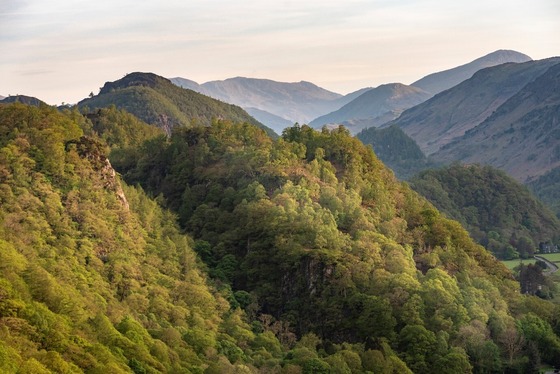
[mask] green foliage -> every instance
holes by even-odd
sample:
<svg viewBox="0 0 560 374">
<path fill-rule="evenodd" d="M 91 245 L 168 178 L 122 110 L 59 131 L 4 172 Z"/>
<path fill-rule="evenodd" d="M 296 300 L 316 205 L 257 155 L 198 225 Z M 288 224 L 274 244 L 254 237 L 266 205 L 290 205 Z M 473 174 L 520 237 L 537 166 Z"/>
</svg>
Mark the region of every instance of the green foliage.
<svg viewBox="0 0 560 374">
<path fill-rule="evenodd" d="M 122 151 L 118 158 L 119 171 L 134 188 L 121 183 L 106 157 L 112 119 L 99 132 L 76 111 L 57 112 L 50 108 L 33 108 L 16 104 L 0 107 L 0 245 L 0 369 L 6 372 L 104 373 L 211 372 L 381 372 L 385 373 L 489 371 L 524 366 L 509 359 L 513 351 L 528 365 L 539 360 L 553 364 L 558 352 L 554 306 L 520 295 L 508 270 L 472 241 L 459 224 L 443 217 L 425 200 L 394 178 L 371 151 L 342 128 L 317 132 L 304 125 L 288 129 L 277 142 L 252 125 L 215 121 L 208 127 L 178 128 L 170 138 L 147 135 L 111 145 Z M 126 114 L 109 108 L 106 117 L 133 121 Z M 507 333 L 525 339 L 518 351 Z M 181 233 L 177 220 L 193 237 Z"/>
<path fill-rule="evenodd" d="M 527 187 L 555 213 L 557 217 L 560 217 L 560 168 L 554 168 L 547 173 L 527 183 Z"/>
<path fill-rule="evenodd" d="M 247 313 L 260 317 L 255 338 L 250 344 L 255 352 L 264 349 L 275 357 L 288 348 L 285 371 L 297 366 L 307 370 L 331 367 L 342 372 L 357 366 L 405 372 L 409 367 L 424 373 L 437 366 L 443 372 L 468 372 L 479 367 L 495 369 L 491 361 L 470 362 L 465 346 L 459 338 L 462 327 L 473 323 L 484 327 L 492 314 L 508 314 L 507 303 L 517 298 L 515 283 L 507 269 L 473 242 L 459 224 L 443 217 L 432 206 L 394 178 L 371 151 L 342 128 L 317 132 L 307 126 L 295 126 L 285 130 L 282 139 L 273 142 L 249 126 L 216 121 L 209 127 L 177 130 L 167 139 L 157 139 L 144 144 L 143 156 L 119 171 L 129 183 L 141 185 L 153 195 L 163 197 L 166 206 L 177 212 L 181 223 L 196 239 L 195 249 L 207 266 L 215 282 L 230 284 L 234 294 L 242 297 L 242 303 L 232 298 L 231 305 L 242 305 Z M 359 353 L 359 365 L 334 347 L 345 342 L 364 344 L 370 353 Z M 408 331 L 412 326 L 425 332 L 422 348 L 416 348 Z M 378 348 L 387 341 L 397 348 L 399 355 Z M 221 346 L 232 360 L 239 360 L 238 351 Z M 304 338 L 294 346 L 293 333 Z M 491 342 L 500 349 L 502 344 L 497 337 Z M 316 336 L 317 340 L 307 342 L 309 336 Z M 258 362 L 267 360 L 259 353 Z"/>
<path fill-rule="evenodd" d="M 377 156 L 385 164 L 395 172 L 396 176 L 402 179 L 406 179 L 423 170 L 434 167 L 435 163 L 427 158 L 414 140 L 404 133 L 402 129 L 395 125 L 383 129 L 372 127 L 363 130 L 355 136 L 365 144 L 372 146 Z"/>
<path fill-rule="evenodd" d="M 528 190 L 500 171 L 489 166 L 455 164 L 441 169 L 425 171 L 410 180 L 411 187 L 427 198 L 439 209 L 451 218 L 455 219 L 464 224 L 474 238 L 500 259 L 511 259 L 519 257 L 527 258 L 537 251 L 539 246 L 557 242 L 560 222 L 543 204 L 530 194 Z"/>
</svg>

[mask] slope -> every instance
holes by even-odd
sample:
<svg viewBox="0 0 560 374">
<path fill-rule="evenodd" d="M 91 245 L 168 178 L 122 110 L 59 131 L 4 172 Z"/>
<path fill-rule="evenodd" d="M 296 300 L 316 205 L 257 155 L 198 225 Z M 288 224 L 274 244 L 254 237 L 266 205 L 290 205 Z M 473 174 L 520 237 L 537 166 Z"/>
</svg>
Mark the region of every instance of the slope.
<svg viewBox="0 0 560 374">
<path fill-rule="evenodd" d="M 104 153 L 103 145 L 96 139 L 84 136 L 80 127 L 88 123 L 78 112 L 60 113 L 49 107 L 36 108 L 16 104 L 0 106 L 0 120 L 3 136 L 0 141 L 0 370 L 4 373 L 61 373 L 96 372 L 129 373 L 202 371 L 213 359 L 206 358 L 203 351 L 217 345 L 225 300 L 209 287 L 187 237 L 181 235 L 171 214 L 162 210 L 139 189 L 122 186 Z"/>
<path fill-rule="evenodd" d="M 520 90 L 527 84 L 546 72 L 550 67 L 560 62 L 558 58 L 548 59 L 517 64 L 511 63 L 480 70 L 471 78 L 448 90 L 441 93 L 421 104 L 407 110 L 396 120 L 391 122 L 398 125 L 410 136 L 415 140 L 426 155 L 430 155 L 436 152 L 443 146 L 451 142 L 482 122 L 488 117 L 501 105 Z"/>
<path fill-rule="evenodd" d="M 560 165 L 560 63 L 557 63 L 536 79 L 528 84 L 499 107 L 495 112 L 479 125 L 454 142 L 447 145 L 433 156 L 438 160 L 444 161 L 459 160 L 471 163 L 475 162 L 488 164 L 504 170 L 521 182 L 525 182 L 542 175 Z"/>
<path fill-rule="evenodd" d="M 273 131 L 258 122 L 239 107 L 221 102 L 189 90 L 183 89 L 173 84 L 169 80 L 151 73 L 132 73 L 114 82 L 107 82 L 96 96 L 82 100 L 77 105 L 81 108 L 87 107 L 91 109 L 113 105 L 126 110 L 146 122 L 162 128 L 169 134 L 175 126 L 190 126 L 194 124 L 209 125 L 213 119 L 220 118 L 236 121 L 247 122 L 262 128 L 274 137 Z"/>
<path fill-rule="evenodd" d="M 454 164 L 445 168 L 426 171 L 413 178 L 409 182 L 412 188 L 431 201 L 434 205 L 448 216 L 464 224 L 474 238 L 499 258 L 506 259 L 515 258 L 520 255 L 525 258 L 533 254 L 539 244 L 556 243 L 559 239 L 560 222 L 551 211 L 539 201 L 523 186 L 503 172 L 488 166 Z"/>
<path fill-rule="evenodd" d="M 362 130 L 356 136 L 362 143 L 372 146 L 377 156 L 386 165 L 395 172 L 395 175 L 400 179 L 406 179 L 422 170 L 434 167 L 436 165 L 427 159 L 414 140 L 408 136 L 397 126 L 391 126 L 383 129 L 373 127 Z"/>
<path fill-rule="evenodd" d="M 170 139 L 146 144 L 141 158 L 123 167 L 116 165 L 127 181 L 140 184 L 155 196 L 162 195 L 169 207 L 178 213 L 181 225 L 197 239 L 198 251 L 214 278 L 252 296 L 251 313 L 263 313 L 282 322 L 298 336 L 319 338 L 327 351 L 341 343 L 363 344 L 364 349 L 379 351 L 385 342 L 396 350 L 409 369 L 417 373 L 442 372 L 451 373 L 487 370 L 488 356 L 494 370 L 526 370 L 530 361 L 528 348 L 537 343 L 540 360 L 553 363 L 560 352 L 560 340 L 546 327 L 541 330 L 551 347 L 525 332 L 533 322 L 548 325 L 542 312 L 548 303 L 520 295 L 510 273 L 483 248 L 475 244 L 457 222 L 446 219 L 430 204 L 403 184 L 398 182 L 369 149 L 342 128 L 318 132 L 307 126 L 295 126 L 285 130 L 281 139 L 274 141 L 259 134 L 250 126 L 215 122 L 211 127 L 186 129 L 174 133 Z M 515 340 L 523 336 L 527 343 L 519 343 L 519 360 L 511 359 L 504 341 L 509 333 Z M 363 370 L 366 361 L 361 354 L 361 370 L 355 355 L 356 371 Z"/>
<path fill-rule="evenodd" d="M 431 95 L 415 87 L 408 86 L 398 83 L 384 85 L 368 90 L 350 102 L 339 109 L 326 115 L 317 118 L 310 122 L 311 127 L 319 128 L 326 124 L 338 124 L 355 120 L 367 120 L 378 126 L 395 118 L 404 110 L 414 106 L 428 99 Z M 363 128 L 354 126 L 348 126 L 353 133 L 358 132 Z M 375 118 L 382 118 L 382 121 L 375 122 Z"/>
<path fill-rule="evenodd" d="M 411 84 L 411 85 L 435 95 L 456 85 L 472 77 L 474 73 L 481 69 L 511 62 L 518 63 L 531 61 L 530 57 L 519 52 L 508 50 L 498 50 L 475 60 L 471 62 L 451 69 L 431 74 Z"/>
</svg>

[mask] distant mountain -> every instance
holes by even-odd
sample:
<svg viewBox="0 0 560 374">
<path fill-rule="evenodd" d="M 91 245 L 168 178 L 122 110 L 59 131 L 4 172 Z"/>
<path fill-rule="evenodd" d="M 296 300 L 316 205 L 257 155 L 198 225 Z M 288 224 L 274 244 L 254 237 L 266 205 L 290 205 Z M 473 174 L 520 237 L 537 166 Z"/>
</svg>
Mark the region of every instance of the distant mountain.
<svg viewBox="0 0 560 374">
<path fill-rule="evenodd" d="M 482 122 L 511 97 L 517 93 L 527 84 L 543 74 L 552 66 L 560 62 L 560 58 L 552 58 L 543 60 L 520 63 L 505 64 L 480 70 L 469 79 L 450 89 L 439 94 L 423 103 L 407 110 L 393 123 L 398 125 L 410 136 L 415 140 L 426 155 L 437 152 L 440 148 L 458 138 Z"/>
<path fill-rule="evenodd" d="M 507 50 L 498 50 L 475 60 L 469 63 L 447 70 L 431 74 L 411 84 L 411 85 L 422 89 L 434 95 L 450 88 L 473 76 L 474 73 L 481 69 L 511 62 L 519 63 L 531 61 L 530 57 L 524 54 L 515 51 Z"/>
<path fill-rule="evenodd" d="M 273 129 L 277 134 L 281 134 L 284 129 L 295 124 L 290 121 L 281 117 L 260 109 L 249 107 L 244 108 L 249 114 L 260 122 Z"/>
<path fill-rule="evenodd" d="M 178 87 L 165 78 L 151 73 L 137 73 L 130 74 L 114 82 L 107 82 L 96 96 L 82 100 L 78 103 L 78 107 L 88 107 L 92 109 L 98 107 L 107 107 L 112 105 L 126 110 L 146 122 L 163 128 L 168 134 L 174 126 L 189 126 L 193 124 L 210 124 L 213 119 L 227 119 L 236 122 L 246 122 L 262 128 L 272 136 L 276 136 L 272 130 L 263 125 L 238 106 L 227 104 L 190 90 Z"/>
<path fill-rule="evenodd" d="M 0 100 L 3 100 L 5 97 L 6 96 L 0 95 Z"/>
<path fill-rule="evenodd" d="M 203 94 L 207 94 L 201 86 L 196 82 L 188 79 L 177 77 L 178 78 L 174 78 L 170 79 L 171 82 L 176 85 L 183 88 L 192 90 Z"/>
<path fill-rule="evenodd" d="M 5 104 L 18 102 L 24 104 L 38 107 L 42 105 L 48 105 L 43 101 L 37 98 L 23 95 L 16 95 L 12 96 L 9 96 L 4 98 L 4 97 L 0 99 L 0 103 L 4 103 Z"/>
<path fill-rule="evenodd" d="M 527 258 L 542 243 L 556 242 L 560 232 L 560 222 L 554 214 L 532 195 L 526 188 L 502 171 L 488 166 L 454 164 L 445 168 L 426 171 L 408 181 L 411 187 L 429 200 L 450 218 L 457 220 L 467 228 L 472 237 L 501 259 L 515 258 L 519 255 Z"/>
<path fill-rule="evenodd" d="M 400 179 L 405 179 L 422 170 L 436 166 L 433 162 L 429 161 L 413 139 L 408 136 L 397 126 L 392 126 L 387 128 L 381 128 L 370 127 L 359 132 L 356 136 L 362 143 L 372 146 L 375 153 L 381 160 L 386 165 L 393 170 L 396 176 Z"/>
<path fill-rule="evenodd" d="M 345 123 L 352 133 L 356 133 L 368 124 L 378 126 L 397 117 L 403 110 L 414 106 L 428 99 L 432 95 L 418 88 L 398 83 L 380 85 L 379 87 L 368 90 L 338 110 L 317 118 L 309 123 L 310 125 L 317 128 L 327 124 Z M 362 122 L 355 122 L 362 125 L 352 125 L 352 120 L 362 120 Z"/>
<path fill-rule="evenodd" d="M 533 81 L 529 83 L 496 109 L 494 113 L 480 124 L 455 141 L 441 148 L 433 157 L 439 160 L 449 162 L 455 160 L 471 163 L 482 163 L 489 164 L 504 170 L 521 182 L 525 182 L 542 175 L 555 168 L 560 167 L 560 61 L 556 60 L 556 64 Z"/>
<path fill-rule="evenodd" d="M 229 79 L 207 82 L 200 85 L 193 81 L 182 78 L 171 78 L 172 82 L 182 87 L 188 88 L 217 99 L 246 108 L 252 108 L 264 111 L 286 120 L 291 124 L 296 123 L 307 123 L 318 116 L 339 108 L 367 89 L 363 89 L 344 96 L 321 88 L 312 83 L 303 81 L 295 83 L 280 82 L 264 79 L 238 77 Z"/>
</svg>

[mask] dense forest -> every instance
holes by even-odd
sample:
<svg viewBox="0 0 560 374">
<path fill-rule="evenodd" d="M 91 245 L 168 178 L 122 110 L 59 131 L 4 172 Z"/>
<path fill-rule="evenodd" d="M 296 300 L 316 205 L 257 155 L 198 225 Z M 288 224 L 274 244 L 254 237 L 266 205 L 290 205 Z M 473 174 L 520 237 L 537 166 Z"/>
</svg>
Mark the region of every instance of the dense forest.
<svg viewBox="0 0 560 374">
<path fill-rule="evenodd" d="M 276 141 L 252 124 L 215 120 L 207 126 L 176 127 L 169 137 L 116 107 L 83 112 L 17 104 L 0 105 L 0 371 L 4 373 L 370 373 L 448 373 L 533 372 L 541 364 L 560 365 L 560 309 L 551 303 L 523 294 L 507 269 L 472 239 L 459 223 L 448 219 L 405 184 L 399 183 L 373 152 L 342 128 L 318 132 L 307 126 L 291 126 Z"/>
<path fill-rule="evenodd" d="M 384 128 L 369 127 L 359 132 L 356 136 L 363 143 L 372 146 L 377 157 L 387 166 L 392 169 L 397 177 L 402 180 L 406 180 L 421 171 L 426 169 L 436 167 L 435 163 L 427 158 L 415 141 L 396 125 L 394 125 Z"/>
<path fill-rule="evenodd" d="M 473 238 L 483 245 L 496 256 L 501 259 L 528 258 L 540 247 L 557 243 L 560 230 L 560 222 L 554 214 L 530 193 L 528 189 L 503 172 L 490 166 L 472 165 L 462 165 L 457 163 L 443 168 L 424 171 L 410 180 L 412 188 L 428 199 L 441 211 L 449 217 L 458 221 L 469 231 Z"/>
</svg>

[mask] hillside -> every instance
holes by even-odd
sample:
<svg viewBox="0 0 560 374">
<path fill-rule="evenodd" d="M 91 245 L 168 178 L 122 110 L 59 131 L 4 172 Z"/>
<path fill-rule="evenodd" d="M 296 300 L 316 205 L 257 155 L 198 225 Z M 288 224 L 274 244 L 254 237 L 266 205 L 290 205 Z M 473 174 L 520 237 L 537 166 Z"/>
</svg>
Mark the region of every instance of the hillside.
<svg viewBox="0 0 560 374">
<path fill-rule="evenodd" d="M 482 57 L 478 58 L 471 62 L 451 69 L 431 74 L 411 84 L 411 86 L 417 87 L 434 95 L 453 87 L 462 82 L 472 77 L 474 73 L 482 69 L 506 63 L 521 63 L 531 61 L 530 57 L 519 52 L 508 50 L 498 50 Z"/>
<path fill-rule="evenodd" d="M 541 176 L 527 183 L 527 187 L 542 201 L 555 212 L 556 216 L 560 218 L 560 168 L 554 168 Z"/>
<path fill-rule="evenodd" d="M 436 165 L 427 159 L 414 140 L 408 136 L 397 126 L 393 126 L 381 129 L 373 127 L 362 130 L 356 136 L 361 142 L 367 145 L 371 145 L 377 157 L 386 165 L 395 172 L 395 175 L 400 179 L 407 179 L 422 170 L 433 167 Z"/>
<path fill-rule="evenodd" d="M 352 133 L 356 133 L 364 128 L 355 124 L 350 122 L 353 120 L 366 120 L 369 125 L 373 124 L 379 126 L 384 123 L 396 118 L 404 110 L 414 106 L 428 99 L 431 95 L 417 88 L 397 83 L 384 85 L 368 90 L 353 100 L 336 111 L 330 113 L 317 118 L 310 122 L 311 126 L 317 128 L 327 124 L 338 124 L 345 123 Z"/>
<path fill-rule="evenodd" d="M 475 239 L 498 257 L 504 259 L 515 258 L 519 256 L 526 257 L 533 254 L 540 244 L 557 243 L 560 238 L 560 222 L 554 214 L 539 201 L 523 186 L 503 172 L 488 166 L 454 164 L 445 168 L 425 171 L 409 180 L 411 187 L 432 202 L 435 206 L 449 217 L 462 223 Z"/>
<path fill-rule="evenodd" d="M 194 124 L 209 125 L 213 119 L 226 119 L 234 121 L 247 122 L 264 129 L 273 136 L 273 131 L 261 124 L 239 107 L 222 102 L 189 90 L 178 87 L 165 78 L 149 73 L 132 73 L 114 82 L 106 82 L 100 91 L 98 95 L 83 100 L 78 103 L 78 107 L 91 109 L 107 107 L 113 105 L 120 109 L 124 109 L 146 122 L 157 126 L 163 129 L 169 134 L 175 126 L 190 126 Z"/>
<path fill-rule="evenodd" d="M 228 284 L 237 292 L 247 291 L 255 300 L 253 309 L 286 323 L 298 337 L 313 334 L 321 340 L 324 348 L 346 342 L 365 344 L 366 349 L 378 350 L 385 340 L 414 373 L 483 371 L 488 365 L 497 371 L 506 368 L 522 371 L 533 361 L 526 356 L 529 345 L 520 344 L 521 353 L 515 358 L 499 358 L 504 346 L 499 337 L 507 330 L 517 340 L 523 330 L 516 327 L 515 320 L 522 326 L 542 319 L 526 312 L 538 313 L 544 302 L 520 296 L 509 272 L 481 247 L 475 244 L 458 224 L 445 218 L 427 202 L 394 178 L 369 149 L 342 128 L 317 132 L 307 126 L 296 126 L 286 129 L 281 140 L 273 141 L 257 133 L 252 127 L 217 123 L 210 127 L 186 129 L 174 133 L 169 141 L 152 142 L 145 145 L 142 157 L 124 167 L 115 165 L 130 184 L 138 183 L 155 196 L 163 196 L 168 207 L 178 213 L 181 224 L 200 243 L 198 253 L 208 266 L 212 277 Z M 554 353 L 538 353 L 544 361 L 553 361 L 560 352 L 558 337 L 548 334 Z M 421 354 L 415 354 L 419 337 L 423 337 Z M 435 341 L 440 341 L 443 355 L 435 353 Z M 513 314 L 508 305 L 524 305 Z M 528 308 L 531 301 L 541 306 Z"/>
<path fill-rule="evenodd" d="M 529 83 L 543 74 L 551 67 L 560 62 L 559 57 L 517 64 L 511 63 L 484 69 L 477 72 L 471 78 L 448 90 L 441 93 L 421 104 L 407 110 L 396 120 L 390 123 L 398 125 L 411 137 L 415 140 L 426 155 L 431 155 L 447 144 L 462 136 L 469 130 L 480 124 L 510 98 L 516 94 Z"/>
<path fill-rule="evenodd" d="M 110 373 L 201 372 L 211 361 L 228 360 L 214 349 L 214 358 L 207 358 L 203 352 L 226 340 L 233 341 L 223 330 L 222 324 L 229 323 L 225 299 L 210 286 L 192 248 L 192 240 L 181 234 L 172 214 L 163 210 L 139 189 L 121 184 L 105 155 L 102 141 L 84 135 L 80 127 L 88 127 L 87 121 L 77 112 L 60 113 L 49 107 L 36 108 L 17 104 L 9 106 L 0 105 L 0 122 L 3 133 L 0 146 L 0 373 Z"/>
<path fill-rule="evenodd" d="M 288 128 L 281 139 L 275 141 L 253 125 L 216 121 L 207 126 L 179 127 L 167 138 L 124 111 L 109 107 L 83 117 L 80 112 L 16 104 L 0 106 L 0 307 L 0 372 L 5 373 L 62 373 L 66 372 L 117 373 L 200 372 L 210 373 L 319 372 L 461 373 L 508 370 L 521 373 L 540 363 L 559 364 L 560 340 L 553 329 L 556 312 L 552 303 L 520 294 L 510 272 L 471 239 L 458 223 L 444 218 L 430 203 L 396 180 L 370 150 L 342 128 L 318 133 L 306 125 Z M 105 155 L 111 149 L 111 161 L 133 188 L 121 182 Z M 192 237 L 181 234 L 175 219 Z M 161 208 L 158 203 L 173 209 L 174 214 Z"/>
<path fill-rule="evenodd" d="M 544 174 L 553 169 L 560 166 L 560 63 L 557 63 L 533 81 L 529 83 L 504 103 L 490 116 L 479 125 L 468 132 L 462 137 L 440 149 L 433 157 L 438 160 L 449 162 L 454 159 L 469 163 L 483 163 L 492 165 L 505 171 L 521 182 L 529 181 Z"/>
</svg>

